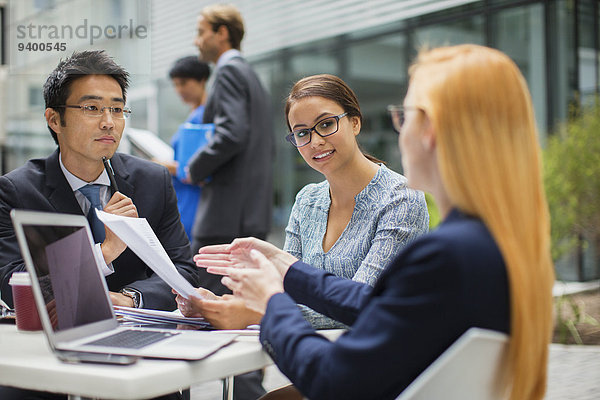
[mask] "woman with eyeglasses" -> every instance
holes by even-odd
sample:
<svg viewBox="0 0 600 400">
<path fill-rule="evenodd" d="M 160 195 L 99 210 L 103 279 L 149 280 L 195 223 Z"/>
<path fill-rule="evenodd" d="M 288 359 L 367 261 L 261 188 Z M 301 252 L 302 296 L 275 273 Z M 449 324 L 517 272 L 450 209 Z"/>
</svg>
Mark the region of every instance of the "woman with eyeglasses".
<svg viewBox="0 0 600 400">
<path fill-rule="evenodd" d="M 308 165 L 325 176 L 326 181 L 305 186 L 297 195 L 286 230 L 285 251 L 313 266 L 341 277 L 372 286 L 388 263 L 407 243 L 427 232 L 429 219 L 423 193 L 407 187 L 405 178 L 389 169 L 380 161 L 362 152 L 355 137 L 361 132 L 362 116 L 356 95 L 339 77 L 324 74 L 306 77 L 294 85 L 286 101 L 285 114 L 290 133 L 286 138 L 297 149 Z M 214 297 L 209 291 L 199 289 L 210 301 L 189 302 L 180 296 L 176 299 L 183 314 L 190 316 L 201 314 L 219 328 L 242 328 L 259 322 L 261 315 L 247 311 L 242 301 L 232 296 Z M 343 327 L 344 325 L 302 306 L 305 318 L 317 329 Z"/>
<path fill-rule="evenodd" d="M 410 70 L 409 88 L 402 107 L 392 109 L 393 119 L 400 134 L 399 145 L 409 186 L 432 193 L 444 219 L 439 228 L 408 245 L 385 270 L 373 289 L 363 284 L 339 278 L 309 266 L 289 254 L 256 239 L 236 239 L 232 244 L 203 248 L 195 258 L 197 265 L 208 267 L 209 272 L 225 275 L 221 280 L 251 308 L 262 314 L 260 340 L 282 372 L 309 399 L 393 399 L 470 327 L 480 327 L 510 334 L 504 388 L 511 399 L 542 399 L 545 393 L 548 349 L 552 331 L 552 289 L 554 278 L 549 239 L 550 223 L 541 174 L 540 153 L 531 98 L 524 79 L 515 63 L 500 51 L 476 45 L 460 45 L 421 52 Z M 317 334 L 295 307 L 301 302 L 352 327 L 333 343 Z"/>
</svg>

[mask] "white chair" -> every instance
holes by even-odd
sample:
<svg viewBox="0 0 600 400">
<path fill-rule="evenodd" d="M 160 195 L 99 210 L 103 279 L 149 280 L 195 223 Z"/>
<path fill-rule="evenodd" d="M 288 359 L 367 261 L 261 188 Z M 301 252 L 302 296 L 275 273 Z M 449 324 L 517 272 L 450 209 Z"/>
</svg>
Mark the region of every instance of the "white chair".
<svg viewBox="0 0 600 400">
<path fill-rule="evenodd" d="M 502 386 L 502 380 L 507 358 L 508 340 L 508 335 L 490 330 L 475 328 L 470 328 L 410 384 L 400 395 L 396 400 L 433 400 L 437 399 L 452 400 L 495 400 L 503 398 Z"/>
</svg>

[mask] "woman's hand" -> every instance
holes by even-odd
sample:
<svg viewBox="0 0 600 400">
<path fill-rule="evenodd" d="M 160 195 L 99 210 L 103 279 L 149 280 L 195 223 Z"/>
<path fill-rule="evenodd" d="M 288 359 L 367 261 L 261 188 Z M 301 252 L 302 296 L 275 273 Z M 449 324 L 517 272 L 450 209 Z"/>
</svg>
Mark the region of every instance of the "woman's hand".
<svg viewBox="0 0 600 400">
<path fill-rule="evenodd" d="M 179 309 L 185 317 L 203 317 L 217 329 L 243 329 L 250 325 L 259 324 L 263 315 L 246 307 L 243 300 L 232 295 L 217 296 L 208 290 L 203 288 L 196 288 L 197 291 L 203 298 L 193 297 L 188 300 L 178 294 L 176 300 Z"/>
<path fill-rule="evenodd" d="M 276 268 L 282 278 L 286 274 L 289 267 L 298 260 L 288 253 L 265 241 L 254 238 L 235 239 L 230 245 L 221 245 L 207 246 L 200 249 L 198 253 L 194 258 L 197 266 L 206 268 L 211 267 L 234 267 L 244 265 L 244 263 L 252 263 L 250 256 L 251 250 L 256 250 L 263 254 Z"/>
<path fill-rule="evenodd" d="M 244 300 L 246 306 L 260 314 L 264 314 L 269 300 L 274 294 L 284 292 L 283 283 L 283 276 L 273 263 L 258 250 L 252 248 L 244 259 L 238 259 L 235 266 L 209 266 L 207 270 L 210 273 L 225 275 L 222 279 L 222 283 L 233 291 L 234 295 Z"/>
<path fill-rule="evenodd" d="M 204 318 L 212 324 L 216 329 L 243 329 L 250 325 L 259 324 L 263 314 L 257 312 L 247 307 L 243 299 L 230 295 L 224 295 L 216 300 L 204 300 L 196 298 L 191 299 L 194 307 L 200 310 Z"/>
</svg>

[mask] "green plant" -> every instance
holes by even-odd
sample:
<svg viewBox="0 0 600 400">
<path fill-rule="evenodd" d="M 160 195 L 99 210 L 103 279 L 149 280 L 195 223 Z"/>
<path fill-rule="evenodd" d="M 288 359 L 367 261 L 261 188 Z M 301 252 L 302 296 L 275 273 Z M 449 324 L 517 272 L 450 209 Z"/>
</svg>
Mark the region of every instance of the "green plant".
<svg viewBox="0 0 600 400">
<path fill-rule="evenodd" d="M 433 230 L 441 221 L 441 217 L 433 196 L 428 193 L 425 193 L 425 198 L 428 210 L 429 216 L 429 230 Z"/>
<path fill-rule="evenodd" d="M 576 344 L 583 344 L 582 340 L 576 325 L 579 324 L 589 324 L 593 326 L 600 326 L 600 323 L 586 312 L 583 304 L 578 303 L 569 295 L 561 295 L 555 299 L 556 321 L 556 340 L 558 343 L 567 344 L 569 334 L 572 337 Z"/>
<path fill-rule="evenodd" d="M 551 137 L 544 152 L 544 177 L 552 224 L 552 253 L 554 260 L 584 244 L 582 238 L 598 249 L 600 248 L 600 99 L 596 99 L 593 106 L 573 111 L 574 116 Z"/>
</svg>

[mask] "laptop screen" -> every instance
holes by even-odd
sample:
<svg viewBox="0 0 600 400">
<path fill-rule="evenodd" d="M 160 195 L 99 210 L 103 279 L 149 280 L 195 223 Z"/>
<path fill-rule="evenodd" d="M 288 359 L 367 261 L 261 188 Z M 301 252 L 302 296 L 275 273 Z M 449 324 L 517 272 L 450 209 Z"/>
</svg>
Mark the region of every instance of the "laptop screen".
<svg viewBox="0 0 600 400">
<path fill-rule="evenodd" d="M 23 229 L 27 247 L 31 256 L 52 328 L 56 332 L 62 331 L 91 323 L 113 318 L 110 303 L 107 299 L 103 280 L 96 263 L 93 250 L 86 229 L 82 226 L 46 225 L 27 224 L 23 223 Z"/>
</svg>

